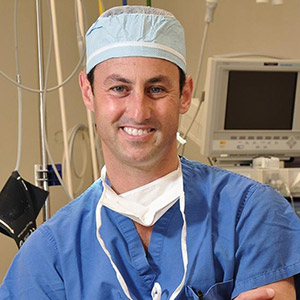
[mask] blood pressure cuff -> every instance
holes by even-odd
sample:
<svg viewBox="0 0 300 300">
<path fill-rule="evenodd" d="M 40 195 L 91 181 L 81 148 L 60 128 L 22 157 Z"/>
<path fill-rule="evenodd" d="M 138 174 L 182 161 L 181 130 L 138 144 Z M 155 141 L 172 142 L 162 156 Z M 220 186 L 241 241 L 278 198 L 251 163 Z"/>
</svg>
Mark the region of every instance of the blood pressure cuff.
<svg viewBox="0 0 300 300">
<path fill-rule="evenodd" d="M 0 232 L 13 238 L 19 248 L 20 248 L 29 235 L 36 229 L 36 219 L 49 193 L 48 192 L 37 187 L 22 179 L 18 172 L 14 171 L 8 180 L 0 193 Z"/>
</svg>

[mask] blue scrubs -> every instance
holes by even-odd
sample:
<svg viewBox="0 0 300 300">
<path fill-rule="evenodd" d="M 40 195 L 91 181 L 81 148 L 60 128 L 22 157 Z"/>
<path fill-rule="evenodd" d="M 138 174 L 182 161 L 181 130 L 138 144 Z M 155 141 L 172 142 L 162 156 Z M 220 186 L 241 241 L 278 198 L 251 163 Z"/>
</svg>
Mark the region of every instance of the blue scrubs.
<svg viewBox="0 0 300 300">
<path fill-rule="evenodd" d="M 186 204 L 188 267 L 185 285 L 177 299 L 199 299 L 197 293 L 203 293 L 205 300 L 221 300 L 232 299 L 242 292 L 251 289 L 293 276 L 300 273 L 300 222 L 287 201 L 272 189 L 242 176 L 181 158 Z M 12 264 L 0 289 L 0 299 L 37 299 L 41 300 L 46 299 L 94 299 L 127 299 L 118 281 L 114 270 L 108 258 L 100 246 L 96 236 L 95 210 L 102 192 L 102 185 L 99 179 L 78 198 L 63 208 L 47 222 L 39 227 L 29 238 L 21 248 Z M 184 273 L 181 249 L 181 230 L 183 221 L 178 202 L 158 220 L 154 227 L 147 255 L 131 220 L 105 207 L 101 211 L 102 224 L 100 234 L 114 261 L 126 282 L 132 299 L 150 300 L 154 282 L 159 282 L 162 289 L 162 299 L 168 299 L 179 284 Z"/>
</svg>

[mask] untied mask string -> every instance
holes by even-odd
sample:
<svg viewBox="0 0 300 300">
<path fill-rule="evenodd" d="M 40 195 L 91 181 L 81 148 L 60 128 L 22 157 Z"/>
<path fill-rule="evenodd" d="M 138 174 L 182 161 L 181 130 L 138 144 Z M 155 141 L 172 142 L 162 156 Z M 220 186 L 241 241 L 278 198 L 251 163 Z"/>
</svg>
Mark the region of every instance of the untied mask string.
<svg viewBox="0 0 300 300">
<path fill-rule="evenodd" d="M 179 201 L 181 214 L 183 219 L 183 223 L 181 233 L 181 249 L 183 261 L 184 273 L 182 279 L 180 283 L 173 293 L 169 299 L 174 300 L 178 295 L 184 286 L 186 277 L 188 261 L 187 250 L 186 237 L 187 233 L 185 213 L 185 197 L 183 189 L 183 181 L 180 162 L 179 161 L 180 167 L 180 172 L 182 192 L 180 194 Z M 112 257 L 107 249 L 103 240 L 100 234 L 100 229 L 102 224 L 101 217 L 101 211 L 103 204 L 101 200 L 106 193 L 107 186 L 104 182 L 103 186 L 103 190 L 102 195 L 97 205 L 96 210 L 96 224 L 97 228 L 96 235 L 97 233 L 97 238 L 101 247 L 109 259 L 114 270 L 115 270 L 117 278 L 124 292 L 128 299 L 133 300 L 130 295 L 129 290 L 125 281 L 119 270 L 113 261 Z M 160 284 L 157 282 L 155 282 L 151 292 L 151 296 L 153 300 L 161 300 L 162 290 Z M 104 180 L 101 175 L 102 182 L 103 184 Z"/>
</svg>

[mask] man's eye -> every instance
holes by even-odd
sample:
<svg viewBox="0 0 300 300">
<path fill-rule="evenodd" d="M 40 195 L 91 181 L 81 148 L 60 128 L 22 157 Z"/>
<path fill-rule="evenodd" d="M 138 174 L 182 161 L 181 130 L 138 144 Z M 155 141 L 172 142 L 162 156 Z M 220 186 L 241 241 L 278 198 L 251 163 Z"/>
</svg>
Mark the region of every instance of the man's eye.
<svg viewBox="0 0 300 300">
<path fill-rule="evenodd" d="M 126 88 L 123 86 L 116 86 L 112 88 L 111 89 L 111 90 L 118 93 L 122 93 L 126 91 Z"/>
<path fill-rule="evenodd" d="M 148 89 L 148 91 L 149 93 L 154 94 L 160 94 L 164 92 L 164 89 L 162 87 L 156 86 L 154 86 Z"/>
</svg>

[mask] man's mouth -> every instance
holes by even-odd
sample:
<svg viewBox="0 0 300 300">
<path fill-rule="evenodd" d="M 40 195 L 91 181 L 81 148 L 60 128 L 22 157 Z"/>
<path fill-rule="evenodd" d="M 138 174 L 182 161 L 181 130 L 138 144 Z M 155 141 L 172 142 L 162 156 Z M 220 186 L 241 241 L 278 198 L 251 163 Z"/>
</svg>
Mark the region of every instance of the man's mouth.
<svg viewBox="0 0 300 300">
<path fill-rule="evenodd" d="M 150 129 L 140 129 L 128 127 L 123 127 L 122 129 L 128 134 L 132 136 L 140 136 L 145 135 L 151 132 L 154 129 L 148 128 Z"/>
</svg>

